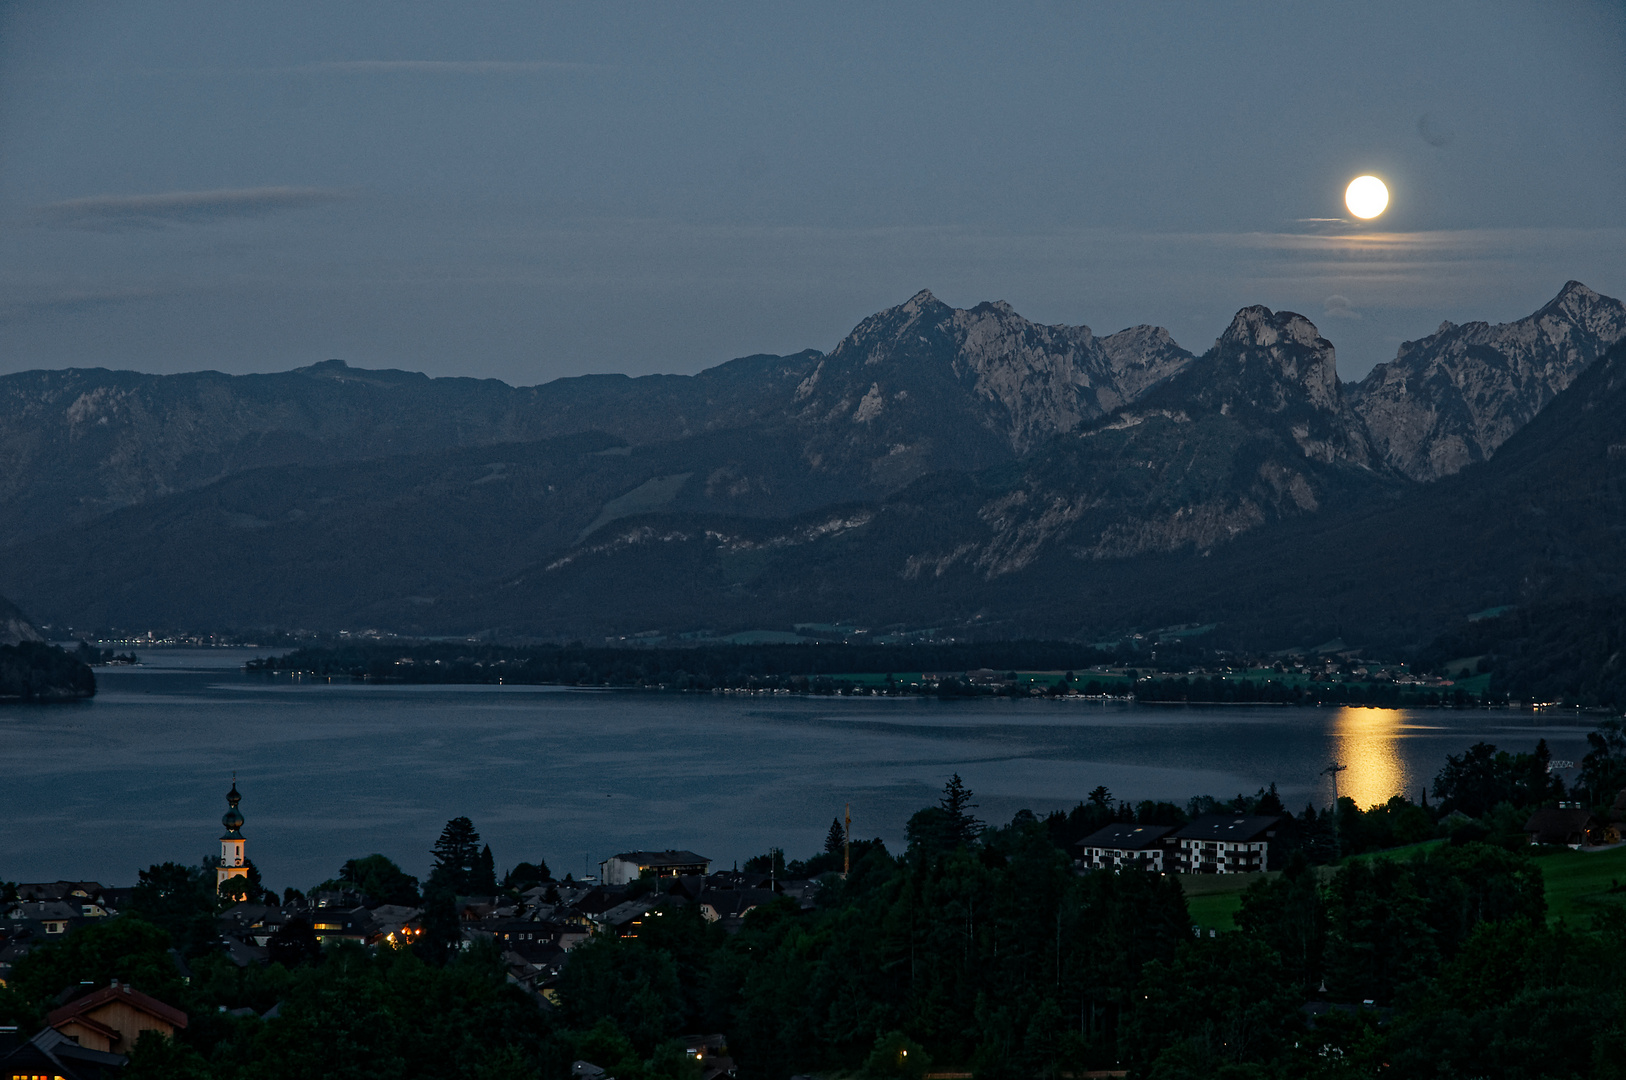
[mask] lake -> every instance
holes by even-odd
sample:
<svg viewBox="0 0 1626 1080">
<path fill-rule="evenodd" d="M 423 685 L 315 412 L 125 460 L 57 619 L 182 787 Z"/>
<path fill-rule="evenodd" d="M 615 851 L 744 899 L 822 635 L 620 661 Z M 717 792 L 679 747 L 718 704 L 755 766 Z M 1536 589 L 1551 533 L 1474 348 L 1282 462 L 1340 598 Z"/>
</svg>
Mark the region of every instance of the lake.
<svg viewBox="0 0 1626 1080">
<path fill-rule="evenodd" d="M 79 705 L 0 708 L 0 879 L 134 882 L 137 870 L 160 860 L 194 862 L 217 851 L 226 789 L 237 771 L 249 853 L 270 886 L 306 888 L 335 874 L 344 859 L 381 851 L 418 876 L 427 875 L 430 847 L 449 817 L 469 815 L 492 848 L 499 868 L 544 857 L 555 874 L 595 872 L 598 860 L 629 848 L 690 848 L 724 867 L 779 845 L 794 859 L 819 851 L 831 821 L 851 802 L 855 836 L 880 836 L 897 851 L 910 813 L 934 801 L 946 777 L 957 771 L 976 794 L 981 818 L 1002 823 L 1023 806 L 1040 814 L 1073 806 L 1098 784 L 1130 800 L 1250 793 L 1274 781 L 1291 809 L 1332 801 L 1327 763 L 1344 762 L 1339 789 L 1367 805 L 1403 792 L 1415 799 L 1450 754 L 1482 739 L 1509 750 L 1529 750 L 1545 736 L 1555 758 L 1580 761 L 1591 724 L 1573 714 L 1246 707 L 1170 707 L 1091 702 L 716 696 L 525 687 L 385 686 L 264 679 L 238 670 L 252 650 L 149 650 L 135 668 L 98 668 L 99 695 Z"/>
</svg>

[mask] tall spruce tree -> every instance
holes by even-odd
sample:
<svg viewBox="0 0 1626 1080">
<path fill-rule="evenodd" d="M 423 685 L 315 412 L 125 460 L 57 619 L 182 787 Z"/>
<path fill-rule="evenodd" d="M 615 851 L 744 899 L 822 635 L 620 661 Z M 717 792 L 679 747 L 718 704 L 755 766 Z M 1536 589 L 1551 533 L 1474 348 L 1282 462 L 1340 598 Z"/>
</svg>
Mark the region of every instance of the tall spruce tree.
<svg viewBox="0 0 1626 1080">
<path fill-rule="evenodd" d="M 478 856 L 470 882 L 470 894 L 486 896 L 494 895 L 497 891 L 494 859 L 489 845 L 485 845 Z"/>
<path fill-rule="evenodd" d="M 426 891 L 449 892 L 454 894 L 471 895 L 475 893 L 482 860 L 480 837 L 471 820 L 466 815 L 449 820 L 432 849 L 434 864 Z M 495 892 L 494 880 L 490 892 Z"/>
<path fill-rule="evenodd" d="M 1589 750 L 1582 762 L 1581 781 L 1592 803 L 1600 810 L 1611 805 L 1626 788 L 1626 720 L 1617 717 L 1603 720 L 1587 738 Z"/>
<path fill-rule="evenodd" d="M 834 818 L 824 845 L 824 852 L 828 854 L 836 854 L 842 851 L 846 840 L 844 828 L 840 819 Z"/>
<path fill-rule="evenodd" d="M 982 831 L 984 823 L 968 812 L 978 807 L 971 799 L 973 794 L 956 772 L 945 785 L 944 794 L 938 805 L 949 815 L 952 838 L 956 845 L 971 843 Z"/>
</svg>

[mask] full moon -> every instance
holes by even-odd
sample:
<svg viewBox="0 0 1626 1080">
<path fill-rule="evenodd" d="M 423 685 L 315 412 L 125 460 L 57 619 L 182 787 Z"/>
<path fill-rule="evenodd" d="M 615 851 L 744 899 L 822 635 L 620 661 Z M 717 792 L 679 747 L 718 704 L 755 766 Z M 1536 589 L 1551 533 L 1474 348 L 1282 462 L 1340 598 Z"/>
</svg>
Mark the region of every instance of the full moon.
<svg viewBox="0 0 1626 1080">
<path fill-rule="evenodd" d="M 1354 179 L 1346 190 L 1345 199 L 1348 210 L 1358 218 L 1367 219 L 1375 218 L 1386 209 L 1389 199 L 1388 190 L 1381 180 L 1371 175 L 1364 175 Z"/>
</svg>

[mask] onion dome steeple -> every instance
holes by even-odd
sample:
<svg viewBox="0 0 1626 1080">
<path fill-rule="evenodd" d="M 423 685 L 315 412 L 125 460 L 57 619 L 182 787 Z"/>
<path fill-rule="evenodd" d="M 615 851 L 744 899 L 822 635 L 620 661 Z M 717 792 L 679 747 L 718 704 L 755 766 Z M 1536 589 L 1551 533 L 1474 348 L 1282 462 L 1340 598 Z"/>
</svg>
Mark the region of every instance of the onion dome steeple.
<svg viewBox="0 0 1626 1080">
<path fill-rule="evenodd" d="M 241 796 L 236 787 L 234 774 L 232 786 L 226 797 L 229 808 L 222 818 L 222 822 L 228 832 L 221 838 L 239 840 L 243 839 L 240 830 L 245 820 L 238 807 L 241 800 Z"/>
<path fill-rule="evenodd" d="M 234 772 L 232 786 L 227 795 L 228 809 L 221 819 L 226 831 L 221 838 L 221 857 L 216 867 L 217 889 L 230 878 L 249 875 L 249 867 L 245 854 L 245 840 L 240 830 L 245 820 L 238 808 L 241 798 L 236 786 L 236 778 Z"/>
</svg>

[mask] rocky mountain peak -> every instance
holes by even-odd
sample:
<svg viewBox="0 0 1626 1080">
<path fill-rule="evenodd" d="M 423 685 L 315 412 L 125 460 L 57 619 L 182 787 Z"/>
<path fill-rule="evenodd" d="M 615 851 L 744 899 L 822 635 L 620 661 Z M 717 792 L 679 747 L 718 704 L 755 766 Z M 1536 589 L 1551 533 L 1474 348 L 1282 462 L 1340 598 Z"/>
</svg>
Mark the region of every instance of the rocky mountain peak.
<svg viewBox="0 0 1626 1080">
<path fill-rule="evenodd" d="M 907 317 L 911 317 L 929 309 L 946 306 L 938 301 L 930 290 L 922 289 L 903 304 L 893 309 L 877 313 L 882 316 L 895 312 Z"/>
<path fill-rule="evenodd" d="M 928 352 L 941 343 L 935 340 L 953 309 L 937 300 L 929 290 L 922 290 L 904 303 L 878 312 L 862 320 L 831 352 L 828 358 L 830 366 L 835 367 L 857 360 L 866 366 L 919 359 L 923 345 Z"/>
<path fill-rule="evenodd" d="M 1305 317 L 1289 311 L 1275 312 L 1262 305 L 1253 305 L 1239 310 L 1220 340 L 1234 342 L 1247 346 L 1269 347 L 1284 339 L 1312 347 L 1325 342 L 1314 325 Z"/>
<path fill-rule="evenodd" d="M 334 358 L 307 365 L 306 367 L 294 369 L 296 373 L 306 374 L 314 376 L 341 376 L 351 370 L 349 365 L 342 359 Z"/>
<path fill-rule="evenodd" d="M 1572 279 L 1565 283 L 1553 300 L 1543 308 L 1576 304 L 1594 304 L 1604 299 L 1602 295 L 1592 290 L 1579 281 Z"/>
<path fill-rule="evenodd" d="M 984 302 L 968 309 L 951 308 L 924 289 L 904 303 L 863 320 L 797 388 L 794 407 L 802 421 L 847 432 L 845 453 L 860 452 L 890 471 L 912 461 L 905 472 L 962 465 L 966 453 L 988 460 L 1026 453 L 1042 441 L 1130 402 L 1193 359 L 1158 328 L 1140 328 L 1114 341 L 1110 354 L 1087 326 L 1040 325 L 1025 318 L 1007 301 Z"/>
<path fill-rule="evenodd" d="M 1373 468 L 1373 456 L 1360 423 L 1341 398 L 1333 347 L 1303 315 L 1256 306 L 1242 309 L 1211 350 L 1118 411 L 1081 428 L 1076 438 L 1049 441 L 1024 462 L 1023 489 L 990 498 L 978 512 L 993 536 L 973 561 L 991 577 L 1028 567 L 1046 547 L 1068 546 L 1079 559 L 1119 559 L 1154 551 L 1211 550 L 1271 520 L 1315 512 L 1332 500 L 1394 480 Z M 1120 368 L 1145 371 L 1143 359 L 1171 343 L 1165 331 L 1137 326 L 1097 343 L 1103 356 L 1118 358 Z"/>
<path fill-rule="evenodd" d="M 1549 303 L 1523 319 L 1501 324 L 1444 322 L 1432 336 L 1402 344 L 1394 361 L 1377 366 L 1350 394 L 1385 461 L 1414 479 L 1431 480 L 1457 472 L 1470 463 L 1486 459 L 1611 345 L 1626 338 L 1626 305 L 1572 280 Z"/>
<path fill-rule="evenodd" d="M 1350 410 L 1337 379 L 1335 349 L 1303 315 L 1254 305 L 1240 310 L 1212 349 L 1164 385 L 1146 394 L 1132 414 L 1224 417 L 1248 436 L 1275 439 L 1296 448 L 1284 462 L 1301 456 L 1315 461 L 1371 468 L 1375 460 L 1360 421 Z"/>
<path fill-rule="evenodd" d="M 1178 346 L 1166 328 L 1142 324 L 1126 329 L 1098 340 L 1122 403 L 1137 399 L 1155 386 L 1168 380 L 1191 363 L 1194 356 Z"/>
<path fill-rule="evenodd" d="M 1215 352 L 1219 365 L 1242 379 L 1247 389 L 1266 392 L 1273 400 L 1256 400 L 1251 403 L 1278 412 L 1300 394 L 1313 408 L 1336 412 L 1341 406 L 1334 347 L 1306 317 L 1290 311 L 1275 312 L 1258 305 L 1241 309 L 1216 343 Z"/>
<path fill-rule="evenodd" d="M 1595 292 L 1580 282 L 1573 280 L 1567 282 L 1556 297 L 1530 318 L 1552 327 L 1568 322 L 1586 333 L 1618 341 L 1626 329 L 1626 307 L 1618 301 Z"/>
</svg>

